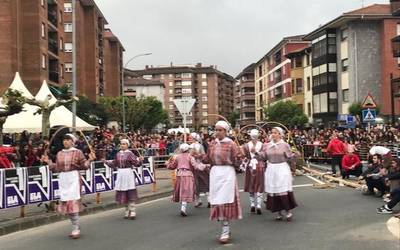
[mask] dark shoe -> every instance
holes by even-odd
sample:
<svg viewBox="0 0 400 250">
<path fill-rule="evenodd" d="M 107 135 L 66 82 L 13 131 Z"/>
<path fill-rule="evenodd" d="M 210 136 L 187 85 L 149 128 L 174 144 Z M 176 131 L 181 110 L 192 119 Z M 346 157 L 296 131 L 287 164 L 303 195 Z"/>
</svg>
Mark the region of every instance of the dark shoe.
<svg viewBox="0 0 400 250">
<path fill-rule="evenodd" d="M 194 207 L 197 208 L 202 206 L 202 202 L 197 202 Z"/>
<path fill-rule="evenodd" d="M 256 211 L 255 207 L 251 207 L 251 213 L 255 213 Z"/>
<path fill-rule="evenodd" d="M 257 215 L 261 215 L 262 213 L 261 208 L 257 208 Z"/>
<path fill-rule="evenodd" d="M 187 215 L 187 213 L 186 212 L 181 210 L 180 216 L 181 214 L 182 217 L 186 217 Z"/>
<path fill-rule="evenodd" d="M 208 202 L 207 208 L 210 208 L 211 206 L 210 202 Z"/>
</svg>

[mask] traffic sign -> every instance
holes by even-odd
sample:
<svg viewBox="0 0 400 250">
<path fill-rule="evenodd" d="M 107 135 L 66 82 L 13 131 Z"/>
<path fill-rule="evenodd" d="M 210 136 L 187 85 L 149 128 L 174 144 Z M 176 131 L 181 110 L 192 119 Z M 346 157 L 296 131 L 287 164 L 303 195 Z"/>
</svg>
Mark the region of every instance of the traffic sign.
<svg viewBox="0 0 400 250">
<path fill-rule="evenodd" d="M 368 94 L 365 98 L 362 104 L 362 108 L 365 109 L 373 109 L 377 107 L 376 103 L 373 97 L 369 92 Z"/>
<path fill-rule="evenodd" d="M 362 110 L 362 115 L 364 123 L 365 122 L 371 122 L 375 121 L 376 117 L 376 110 L 374 109 L 365 109 L 367 110 Z"/>
<path fill-rule="evenodd" d="M 190 112 L 195 102 L 195 99 L 191 98 L 183 98 L 181 99 L 174 99 L 174 103 L 182 116 L 187 116 Z"/>
</svg>

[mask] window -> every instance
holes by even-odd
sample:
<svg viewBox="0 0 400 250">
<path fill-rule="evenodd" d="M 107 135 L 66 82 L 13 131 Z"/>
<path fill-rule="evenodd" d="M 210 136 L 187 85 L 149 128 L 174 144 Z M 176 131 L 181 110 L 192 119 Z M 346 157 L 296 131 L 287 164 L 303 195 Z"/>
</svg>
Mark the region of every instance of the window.
<svg viewBox="0 0 400 250">
<path fill-rule="evenodd" d="M 310 64 L 310 56 L 308 53 L 306 56 L 306 66 L 309 66 Z"/>
<path fill-rule="evenodd" d="M 207 89 L 202 89 L 202 94 L 207 94 Z"/>
<path fill-rule="evenodd" d="M 41 25 L 41 37 L 44 38 L 46 37 L 45 32 L 45 25 L 43 22 Z"/>
<path fill-rule="evenodd" d="M 207 96 L 203 96 L 205 97 L 202 97 L 202 100 L 203 102 L 208 101 L 208 97 Z"/>
<path fill-rule="evenodd" d="M 342 71 L 347 71 L 348 69 L 348 59 L 343 59 L 342 62 Z"/>
<path fill-rule="evenodd" d="M 170 96 L 169 101 L 173 101 L 174 99 L 175 98 L 171 97 Z"/>
<path fill-rule="evenodd" d="M 310 91 L 311 89 L 311 78 L 309 77 L 307 77 L 307 91 Z"/>
<path fill-rule="evenodd" d="M 41 65 L 42 63 L 42 68 L 45 69 L 46 69 L 46 55 L 44 54 L 42 54 L 42 61 Z"/>
<path fill-rule="evenodd" d="M 303 92 L 303 80 L 302 78 L 298 78 L 297 80 L 296 78 L 296 93 L 300 93 Z"/>
<path fill-rule="evenodd" d="M 298 68 L 303 67 L 303 63 L 302 58 L 296 58 L 295 61 L 295 67 Z"/>
<path fill-rule="evenodd" d="M 207 87 L 207 82 L 205 81 L 203 81 L 202 84 L 203 87 Z"/>
<path fill-rule="evenodd" d="M 259 91 L 260 93 L 263 89 L 263 81 L 261 80 L 259 80 Z"/>
<path fill-rule="evenodd" d="M 348 28 L 345 28 L 341 30 L 341 37 L 342 41 L 346 39 L 348 36 Z"/>
<path fill-rule="evenodd" d="M 60 51 L 63 51 L 63 46 L 64 48 L 63 44 L 63 40 L 61 37 L 59 40 L 59 45 Z"/>
<path fill-rule="evenodd" d="M 182 86 L 191 86 L 192 84 L 192 82 L 190 81 L 182 81 Z"/>
<path fill-rule="evenodd" d="M 173 94 L 174 90 L 173 89 L 169 89 L 169 94 Z"/>
<path fill-rule="evenodd" d="M 342 92 L 343 103 L 344 102 L 349 102 L 349 89 L 344 89 Z"/>
<path fill-rule="evenodd" d="M 72 28 L 72 23 L 65 23 L 64 26 L 64 31 L 67 32 L 72 32 L 73 31 Z"/>
<path fill-rule="evenodd" d="M 72 72 L 73 68 L 72 70 L 72 63 L 65 63 L 65 72 Z"/>
<path fill-rule="evenodd" d="M 182 73 L 181 77 L 184 78 L 191 78 L 192 76 L 192 74 L 190 73 Z"/>
<path fill-rule="evenodd" d="M 67 13 L 72 13 L 72 3 L 64 3 L 64 12 Z"/>
<path fill-rule="evenodd" d="M 143 78 L 148 80 L 153 78 L 153 76 L 151 75 L 143 75 Z"/>
<path fill-rule="evenodd" d="M 185 94 L 191 94 L 192 93 L 192 89 L 182 89 L 182 93 Z"/>
<path fill-rule="evenodd" d="M 262 66 L 261 64 L 258 68 L 259 77 L 263 76 L 262 75 Z"/>
<path fill-rule="evenodd" d="M 73 47 L 72 43 L 65 43 L 64 46 L 64 51 L 70 53 L 72 52 L 73 48 Z"/>
<path fill-rule="evenodd" d="M 59 20 L 60 22 L 58 23 L 62 24 L 63 22 L 63 15 L 62 11 L 59 11 Z"/>
<path fill-rule="evenodd" d="M 314 112 L 317 113 L 324 113 L 328 112 L 328 94 L 326 93 L 320 93 L 322 94 L 314 95 L 313 98 Z"/>
<path fill-rule="evenodd" d="M 329 70 L 329 72 L 336 72 L 337 70 L 336 63 L 330 63 L 328 64 Z"/>
<path fill-rule="evenodd" d="M 208 105 L 206 104 L 202 104 L 202 108 L 205 109 L 209 108 L 208 107 Z"/>
<path fill-rule="evenodd" d="M 208 116 L 208 112 L 204 111 L 203 113 L 202 111 L 202 116 Z"/>
<path fill-rule="evenodd" d="M 169 109 L 174 109 L 174 105 L 173 104 L 169 104 Z"/>
<path fill-rule="evenodd" d="M 206 79 L 207 78 L 207 74 L 202 74 L 202 79 Z"/>
<path fill-rule="evenodd" d="M 308 116 L 311 116 L 312 111 L 311 108 L 311 103 L 307 103 L 307 110 L 308 114 L 307 112 Z"/>
<path fill-rule="evenodd" d="M 291 83 L 291 93 L 294 94 L 295 94 L 295 80 L 293 79 Z"/>
<path fill-rule="evenodd" d="M 208 120 L 207 119 L 203 119 L 202 122 L 204 124 L 208 124 Z"/>
<path fill-rule="evenodd" d="M 173 87 L 173 82 L 169 82 L 169 86 L 172 87 Z"/>
</svg>

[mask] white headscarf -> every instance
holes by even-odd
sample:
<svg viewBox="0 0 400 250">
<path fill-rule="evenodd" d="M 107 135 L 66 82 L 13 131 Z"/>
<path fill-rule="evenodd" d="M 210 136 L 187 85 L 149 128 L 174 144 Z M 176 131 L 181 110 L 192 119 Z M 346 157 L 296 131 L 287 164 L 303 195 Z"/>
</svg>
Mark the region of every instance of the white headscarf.
<svg viewBox="0 0 400 250">
<path fill-rule="evenodd" d="M 187 152 L 190 148 L 190 146 L 186 143 L 184 143 L 180 145 L 180 150 L 182 153 Z"/>
<path fill-rule="evenodd" d="M 273 129 L 275 129 L 279 132 L 282 137 L 284 137 L 285 134 L 283 129 L 280 127 L 273 127 Z"/>
<path fill-rule="evenodd" d="M 218 121 L 215 125 L 215 127 L 220 127 L 226 130 L 226 132 L 229 132 L 230 128 L 230 125 L 225 121 Z"/>
<path fill-rule="evenodd" d="M 249 134 L 251 138 L 251 139 L 256 140 L 254 139 L 258 139 L 259 135 L 259 131 L 256 129 L 252 129 Z"/>
<path fill-rule="evenodd" d="M 201 138 L 199 134 L 195 133 L 191 133 L 190 135 L 195 141 L 200 142 L 201 142 Z"/>
<path fill-rule="evenodd" d="M 121 138 L 120 143 L 124 143 L 127 144 L 128 148 L 130 145 L 130 143 L 128 139 L 122 139 Z"/>
<path fill-rule="evenodd" d="M 67 133 L 66 135 L 65 133 L 65 136 L 72 140 L 74 144 L 76 143 L 77 139 L 77 137 L 71 133 Z"/>
</svg>

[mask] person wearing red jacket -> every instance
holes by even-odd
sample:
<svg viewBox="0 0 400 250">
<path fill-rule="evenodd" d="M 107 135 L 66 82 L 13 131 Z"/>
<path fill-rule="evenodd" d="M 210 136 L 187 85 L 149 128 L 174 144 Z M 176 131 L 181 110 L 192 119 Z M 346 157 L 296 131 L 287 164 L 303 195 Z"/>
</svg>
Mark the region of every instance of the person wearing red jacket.
<svg viewBox="0 0 400 250">
<path fill-rule="evenodd" d="M 345 180 L 345 178 L 349 179 L 349 176 L 352 175 L 359 177 L 361 175 L 362 171 L 362 165 L 359 157 L 355 154 L 354 153 L 354 149 L 355 148 L 351 147 L 348 150 L 348 154 L 344 155 L 342 159 L 342 175 Z"/>
<path fill-rule="evenodd" d="M 342 168 L 341 164 L 342 162 L 342 158 L 346 151 L 346 148 L 344 143 L 343 143 L 335 134 L 329 143 L 326 151 L 332 155 L 331 165 L 332 171 L 332 173 L 335 177 L 336 173 L 336 167 L 338 164 L 341 174 L 342 172 Z"/>
</svg>

